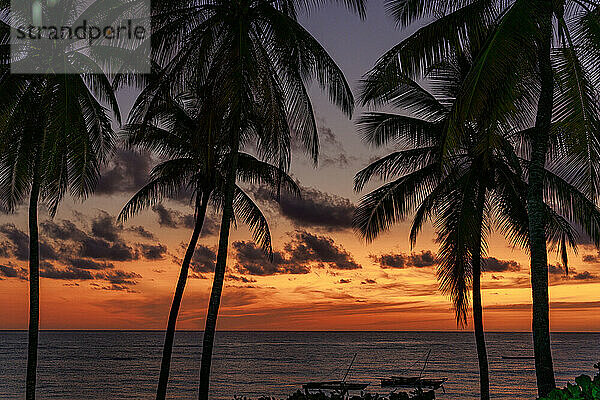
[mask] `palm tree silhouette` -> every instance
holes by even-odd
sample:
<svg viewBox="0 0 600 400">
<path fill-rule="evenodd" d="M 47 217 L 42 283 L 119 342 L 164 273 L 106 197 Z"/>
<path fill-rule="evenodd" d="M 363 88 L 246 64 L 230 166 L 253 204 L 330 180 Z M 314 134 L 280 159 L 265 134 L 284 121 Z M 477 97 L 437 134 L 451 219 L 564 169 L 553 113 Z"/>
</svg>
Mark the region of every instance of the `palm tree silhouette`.
<svg viewBox="0 0 600 400">
<path fill-rule="evenodd" d="M 150 84 L 139 97 L 130 114 L 130 120 L 124 129 L 127 147 L 152 151 L 164 160 L 151 171 L 150 181 L 133 196 L 120 213 L 119 219 L 124 221 L 138 212 L 167 198 L 190 196 L 190 203 L 194 205 L 194 229 L 184 257 L 168 320 L 157 392 L 157 397 L 164 398 L 166 394 L 176 323 L 189 271 L 190 264 L 201 232 L 208 206 L 212 204 L 216 208 L 222 208 L 226 174 L 231 157 L 227 141 L 223 141 L 222 125 L 210 100 L 190 93 L 175 96 L 155 91 Z M 274 194 L 283 189 L 295 195 L 299 195 L 299 189 L 295 182 L 282 170 L 245 153 L 239 153 L 238 158 L 238 180 L 246 183 L 272 186 Z M 255 239 L 268 256 L 272 256 L 271 237 L 267 221 L 259 208 L 242 188 L 236 185 L 233 204 L 234 217 L 249 225 Z"/>
<path fill-rule="evenodd" d="M 455 99 L 478 54 L 477 41 L 473 41 L 470 52 L 460 51 L 430 70 L 428 78 L 435 96 L 406 76 L 398 75 L 385 78 L 368 76 L 363 85 L 363 102 L 368 103 L 390 103 L 408 112 L 409 116 L 386 113 L 368 113 L 358 122 L 367 143 L 380 147 L 394 140 L 401 149 L 371 164 L 356 175 L 354 188 L 360 192 L 373 177 L 385 179 L 398 178 L 365 196 L 356 210 L 355 225 L 362 236 L 371 240 L 395 223 L 415 212 L 410 235 L 413 245 L 423 225 L 429 218 L 434 221 L 440 247 L 438 258 L 438 276 L 441 290 L 452 298 L 458 324 L 465 325 L 469 305 L 468 290 L 473 287 L 473 318 L 480 372 L 481 399 L 489 399 L 489 375 L 482 314 L 481 287 L 482 259 L 486 252 L 488 236 L 494 226 L 516 245 L 528 246 L 527 185 L 525 179 L 531 164 L 524 151 L 519 151 L 518 141 L 529 133 L 489 129 L 481 129 L 481 125 L 470 125 L 449 156 L 442 156 L 446 132 Z M 549 242 L 560 251 L 566 268 L 566 251 L 568 246 L 577 247 L 577 234 L 568 221 L 581 225 L 597 242 L 600 211 L 578 188 L 562 179 L 554 171 L 548 170 L 546 188 L 548 195 L 544 211 Z M 574 196 L 578 198 L 577 208 L 591 216 L 591 224 L 582 214 L 574 216 L 568 204 Z"/>
<path fill-rule="evenodd" d="M 28 75 L 11 74 L 6 45 L 2 45 L 0 81 L 0 112 L 3 116 L 0 122 L 0 200 L 3 207 L 12 212 L 29 196 L 29 317 L 26 400 L 35 400 L 38 338 L 39 332 L 39 274 L 40 262 L 38 224 L 38 207 L 40 202 L 45 203 L 51 216 L 55 215 L 61 201 L 67 193 L 74 197 L 85 198 L 92 193 L 99 177 L 100 169 L 110 153 L 114 139 L 110 113 L 98 99 L 102 99 L 111 107 L 118 120 L 120 120 L 118 108 L 111 85 L 105 75 L 96 73 Z M 8 43 L 5 26 L 1 29 L 2 43 Z"/>
<path fill-rule="evenodd" d="M 306 84 L 311 79 L 315 79 L 319 86 L 328 93 L 330 100 L 350 116 L 354 105 L 352 94 L 342 72 L 324 49 L 296 20 L 299 9 L 318 5 L 325 1 L 265 0 L 213 0 L 199 2 L 190 7 L 187 1 L 163 2 L 153 10 L 156 29 L 153 38 L 153 48 L 163 50 L 155 53 L 157 63 L 163 67 L 163 79 L 173 85 L 180 85 L 187 81 L 202 80 L 218 87 L 211 88 L 213 101 L 221 111 L 224 125 L 222 132 L 227 134 L 228 148 L 231 153 L 223 193 L 223 210 L 215 275 L 204 330 L 199 393 L 199 399 L 208 400 L 213 344 L 226 264 L 230 223 L 232 218 L 235 183 L 240 162 L 239 149 L 252 144 L 260 158 L 278 165 L 286 171 L 290 163 L 290 140 L 295 136 L 316 163 L 318 153 L 318 136 L 313 111 Z M 362 0 L 343 0 L 345 4 L 363 15 L 364 7 Z"/>
<path fill-rule="evenodd" d="M 429 0 L 420 2 L 388 0 L 386 5 L 402 27 L 424 18 L 429 22 L 383 56 L 372 71 L 373 75 L 384 76 L 398 70 L 415 79 L 426 74 L 430 67 L 445 59 L 449 52 L 464 45 L 464 38 L 474 34 L 487 33 L 481 52 L 463 83 L 460 96 L 455 103 L 446 131 L 445 153 L 451 152 L 465 131 L 466 122 L 476 121 L 491 126 L 506 126 L 523 131 L 528 128 L 531 149 L 527 200 L 532 280 L 533 312 L 532 325 L 539 395 L 545 395 L 555 386 L 549 332 L 547 241 L 544 197 L 545 167 L 548 161 L 558 156 L 571 158 L 566 176 L 591 199 L 597 199 L 599 146 L 597 134 L 598 112 L 593 100 L 597 78 L 598 47 L 600 39 L 595 28 L 600 21 L 596 2 L 532 0 L 450 2 Z"/>
</svg>

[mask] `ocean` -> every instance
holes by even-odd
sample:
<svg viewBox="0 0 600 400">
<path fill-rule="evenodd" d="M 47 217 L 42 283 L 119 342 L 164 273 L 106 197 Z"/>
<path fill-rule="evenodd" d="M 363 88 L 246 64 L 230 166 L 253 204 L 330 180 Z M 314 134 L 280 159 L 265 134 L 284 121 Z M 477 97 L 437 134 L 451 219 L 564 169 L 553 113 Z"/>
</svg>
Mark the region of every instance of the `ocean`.
<svg viewBox="0 0 600 400">
<path fill-rule="evenodd" d="M 368 390 L 386 393 L 379 386 L 379 378 L 399 374 L 418 375 L 423 367 L 427 351 L 432 350 L 423 375 L 448 378 L 444 392 L 438 390 L 437 399 L 473 399 L 478 397 L 478 367 L 473 335 L 467 332 L 218 332 L 212 371 L 211 398 L 233 400 L 234 394 L 255 399 L 264 394 L 284 399 L 306 381 L 342 379 L 355 353 L 356 359 L 348 375 L 348 380 L 370 382 Z M 159 370 L 163 338 L 163 332 L 127 331 L 43 331 L 40 335 L 37 399 L 92 400 L 153 399 Z M 531 335 L 527 333 L 487 333 L 492 399 L 536 399 L 533 360 L 503 360 L 502 355 L 532 355 Z M 552 337 L 557 383 L 562 386 L 582 373 L 594 375 L 593 365 L 600 360 L 600 333 L 554 333 Z M 194 399 L 197 395 L 202 332 L 177 332 L 168 395 L 168 399 Z M 26 332 L 3 332 L 0 337 L 0 399 L 23 399 L 26 359 Z"/>
</svg>

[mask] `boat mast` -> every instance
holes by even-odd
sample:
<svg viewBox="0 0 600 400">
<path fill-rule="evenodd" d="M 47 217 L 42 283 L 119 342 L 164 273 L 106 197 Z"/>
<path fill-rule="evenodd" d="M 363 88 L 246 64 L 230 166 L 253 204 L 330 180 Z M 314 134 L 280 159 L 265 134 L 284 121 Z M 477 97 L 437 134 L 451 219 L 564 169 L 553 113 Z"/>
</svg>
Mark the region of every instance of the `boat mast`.
<svg viewBox="0 0 600 400">
<path fill-rule="evenodd" d="M 429 349 L 429 350 L 426 357 L 423 367 L 420 373 L 419 378 L 421 378 L 426 367 L 431 353 L 431 349 Z"/>
<path fill-rule="evenodd" d="M 343 378 L 342 382 L 345 383 L 347 377 L 357 356 L 357 353 L 354 353 L 354 355 L 349 367 L 348 368 Z"/>
</svg>

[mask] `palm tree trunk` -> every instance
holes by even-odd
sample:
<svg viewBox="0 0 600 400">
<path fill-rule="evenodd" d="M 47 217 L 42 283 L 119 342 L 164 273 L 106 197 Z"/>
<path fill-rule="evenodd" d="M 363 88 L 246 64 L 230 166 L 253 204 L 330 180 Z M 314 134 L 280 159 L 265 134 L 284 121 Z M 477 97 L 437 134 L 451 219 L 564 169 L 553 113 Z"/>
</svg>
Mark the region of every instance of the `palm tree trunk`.
<svg viewBox="0 0 600 400">
<path fill-rule="evenodd" d="M 36 393 L 36 375 L 38 354 L 39 320 L 39 267 L 40 263 L 39 250 L 38 225 L 38 206 L 40 187 L 40 166 L 41 154 L 37 154 L 35 162 L 32 187 L 30 195 L 29 210 L 29 270 L 30 274 L 29 279 L 29 315 L 28 338 L 28 352 L 26 382 L 26 400 L 34 400 Z"/>
<path fill-rule="evenodd" d="M 203 337 L 203 342 L 200 375 L 199 400 L 208 400 L 212 354 L 217 320 L 225 274 L 228 248 L 228 242 L 231 222 L 233 215 L 233 204 L 236 180 L 238 159 L 239 142 L 239 138 L 235 137 L 233 141 L 232 150 L 232 157 L 229 171 L 227 175 L 226 190 L 221 224 L 217 258 L 214 277 Z"/>
<path fill-rule="evenodd" d="M 478 208 L 480 219 L 478 225 L 476 245 L 472 256 L 473 278 L 473 318 L 475 338 L 479 365 L 480 389 L 480 396 L 482 400 L 490 400 L 489 377 L 489 370 L 483 323 L 482 301 L 481 292 L 481 259 L 482 237 L 481 233 L 485 198 L 485 189 L 480 186 L 478 197 Z"/>
<path fill-rule="evenodd" d="M 535 363 L 538 391 L 539 396 L 545 396 L 555 387 L 555 383 L 550 341 L 549 318 L 548 268 L 544 213 L 544 171 L 548 148 L 553 106 L 553 74 L 550 56 L 552 43 L 552 0 L 546 0 L 542 18 L 542 40 L 539 46 L 539 66 L 541 82 L 541 93 L 538 106 L 529 175 L 528 202 L 529 233 L 531 261 L 531 277 L 533 308 L 532 323 Z"/>
<path fill-rule="evenodd" d="M 196 206 L 195 224 L 193 232 L 183 260 L 178 281 L 170 311 L 163 350 L 160 375 L 157 390 L 156 400 L 164 400 L 166 396 L 173 345 L 178 315 L 187 280 L 190 265 L 203 225 L 206 213 L 210 192 L 204 192 L 202 196 L 198 196 Z"/>
</svg>

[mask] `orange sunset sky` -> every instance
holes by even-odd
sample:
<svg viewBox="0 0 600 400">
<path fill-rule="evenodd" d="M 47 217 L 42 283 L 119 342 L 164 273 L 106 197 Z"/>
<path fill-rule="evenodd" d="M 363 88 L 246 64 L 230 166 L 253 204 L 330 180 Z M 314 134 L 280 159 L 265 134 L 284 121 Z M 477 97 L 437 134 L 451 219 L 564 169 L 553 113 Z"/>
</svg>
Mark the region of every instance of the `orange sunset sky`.
<svg viewBox="0 0 600 400">
<path fill-rule="evenodd" d="M 437 291 L 434 257 L 437 250 L 431 225 L 423 232 L 414 250 L 409 247 L 407 222 L 369 244 L 358 238 L 351 229 L 352 210 L 361 195 L 352 192 L 352 175 L 374 158 L 385 154 L 388 149 L 372 149 L 362 144 L 354 126 L 315 92 L 314 103 L 321 130 L 321 158 L 317 169 L 301 154 L 294 155 L 292 174 L 304 190 L 302 199 L 284 198 L 281 207 L 265 198 L 257 188 L 248 188 L 269 219 L 276 253 L 273 263 L 267 261 L 254 245 L 246 228 L 240 225 L 231 235 L 228 270 L 219 322 L 221 330 L 453 330 L 457 328 L 449 300 Z M 165 202 L 119 226 L 115 218 L 126 200 L 143 184 L 154 161 L 152 155 L 120 152 L 105 170 L 96 195 L 84 202 L 65 200 L 55 218 L 50 220 L 44 209 L 40 210 L 40 236 L 42 248 L 41 329 L 164 329 L 184 249 L 190 235 L 191 208 L 186 200 Z M 396 30 L 380 5 L 370 5 L 366 22 L 330 6 L 303 19 L 306 27 L 324 44 L 346 73 L 353 86 L 383 52 L 405 36 Z M 489 330 L 525 331 L 530 329 L 530 291 L 527 255 L 495 234 L 490 238 L 486 272 L 483 279 L 485 327 Z M 570 275 L 566 277 L 554 254 L 550 254 L 551 327 L 556 331 L 600 331 L 600 256 L 597 250 L 583 242 L 577 254 L 570 254 Z M 28 305 L 26 206 L 13 215 L 0 215 L 0 329 L 26 329 Z M 179 319 L 178 329 L 202 329 L 212 279 L 219 218 L 210 212 L 197 251 Z M 120 93 L 122 113 L 126 112 L 135 93 Z"/>
</svg>

